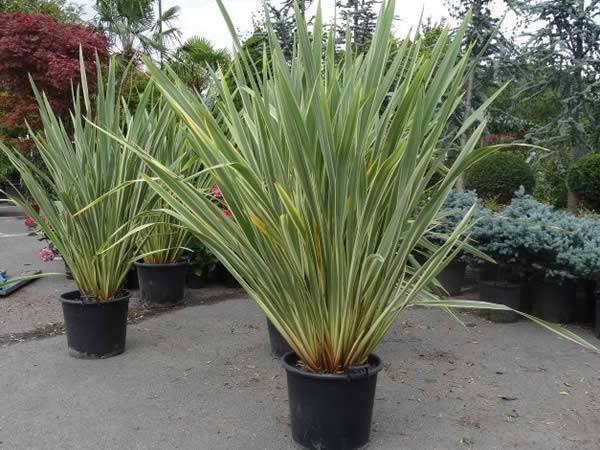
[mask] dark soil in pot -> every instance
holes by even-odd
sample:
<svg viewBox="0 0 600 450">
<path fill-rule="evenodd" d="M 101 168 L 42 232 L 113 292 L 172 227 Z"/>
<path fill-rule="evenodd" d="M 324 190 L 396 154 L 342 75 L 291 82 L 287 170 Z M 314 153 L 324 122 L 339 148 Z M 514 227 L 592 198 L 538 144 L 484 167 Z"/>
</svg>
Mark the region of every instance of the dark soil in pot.
<svg viewBox="0 0 600 450">
<path fill-rule="evenodd" d="M 532 286 L 533 314 L 537 317 L 550 322 L 563 324 L 573 322 L 575 315 L 575 283 L 571 280 L 567 280 L 537 279 Z"/>
<path fill-rule="evenodd" d="M 68 347 L 71 355 L 80 358 L 105 358 L 117 355 L 124 352 L 125 348 L 127 319 L 130 294 L 125 292 L 113 300 L 98 302 L 82 301 L 78 291 L 64 293 L 61 297 Z"/>
<path fill-rule="evenodd" d="M 517 310 L 521 310 L 521 285 L 515 283 L 496 281 L 479 281 L 479 288 L 480 300 L 504 305 Z M 483 310 L 484 316 L 494 322 L 507 323 L 514 322 L 520 319 L 520 315 L 512 311 L 490 310 Z"/>
<path fill-rule="evenodd" d="M 140 289 L 140 297 L 142 301 L 152 305 L 168 306 L 175 305 L 182 302 L 184 298 L 185 285 L 185 281 L 188 270 L 188 263 L 185 261 L 168 264 L 149 264 L 137 262 L 135 264 L 137 271 Z"/>
<path fill-rule="evenodd" d="M 285 354 L 291 352 L 292 350 L 287 342 L 268 318 L 267 319 L 267 324 L 268 330 L 271 349 L 272 354 L 279 358 Z"/>
<path fill-rule="evenodd" d="M 368 443 L 378 373 L 383 367 L 380 358 L 372 353 L 367 365 L 355 368 L 347 374 L 316 374 L 299 368 L 297 355 L 288 352 L 283 358 L 283 365 L 287 373 L 287 378 L 292 434 L 294 440 L 305 448 L 316 449 L 341 450 L 360 448 Z"/>
<path fill-rule="evenodd" d="M 453 261 L 438 274 L 437 278 L 449 295 L 456 295 L 460 293 L 465 281 L 466 263 L 459 261 Z"/>
</svg>

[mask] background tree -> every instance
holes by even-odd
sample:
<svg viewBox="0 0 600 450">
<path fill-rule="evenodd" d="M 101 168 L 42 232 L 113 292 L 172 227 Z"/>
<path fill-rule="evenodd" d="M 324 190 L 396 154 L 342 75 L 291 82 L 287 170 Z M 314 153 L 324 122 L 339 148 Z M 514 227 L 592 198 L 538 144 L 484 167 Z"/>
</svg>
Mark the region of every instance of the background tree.
<svg viewBox="0 0 600 450">
<path fill-rule="evenodd" d="M 215 49 L 213 45 L 208 39 L 197 36 L 193 36 L 185 41 L 181 47 L 176 52 L 171 65 L 178 75 L 185 83 L 194 88 L 199 92 L 203 92 L 207 87 L 210 77 L 210 70 L 226 69 L 230 61 L 230 55 L 228 49 Z"/>
<path fill-rule="evenodd" d="M 64 0 L 0 0 L 0 13 L 11 12 L 17 12 L 31 14 L 42 14 L 50 16 L 62 22 L 69 23 L 82 23 L 81 15 L 82 11 L 81 6 Z"/>
<path fill-rule="evenodd" d="M 267 9 L 271 23 L 283 52 L 287 59 L 291 58 L 293 50 L 293 45 L 296 32 L 296 22 L 294 18 L 294 4 L 297 4 L 303 17 L 312 3 L 312 0 L 283 0 L 276 6 L 269 1 L 266 2 Z M 265 29 L 264 26 L 259 28 Z"/>
<path fill-rule="evenodd" d="M 80 69 L 79 65 L 80 47 L 84 58 L 90 90 L 94 91 L 96 53 L 102 62 L 108 58 L 108 42 L 106 36 L 86 26 L 61 23 L 49 16 L 14 13 L 2 13 L 0 17 L 0 91 L 4 92 L 0 99 L 0 129 L 4 134 L 3 139 L 11 139 L 21 142 L 26 135 L 26 120 L 34 128 L 39 125 L 38 109 L 32 90 L 29 77 L 47 97 L 55 112 L 60 115 L 66 115 L 71 107 L 71 88 L 80 81 Z"/>
<path fill-rule="evenodd" d="M 180 31 L 174 24 L 179 14 L 179 6 L 174 6 L 157 15 L 154 10 L 155 6 L 154 0 L 97 0 L 96 5 L 98 16 L 98 27 L 106 32 L 110 37 L 112 46 L 127 61 L 138 61 L 140 56 L 144 54 L 157 57 L 161 59 L 168 50 L 169 45 L 176 41 L 180 35 Z"/>
<path fill-rule="evenodd" d="M 361 53 L 367 50 L 374 32 L 377 20 L 377 15 L 376 6 L 381 2 L 376 0 L 344 0 L 336 2 L 337 14 L 341 20 L 341 25 L 338 34 L 340 44 L 344 45 L 346 37 L 346 29 L 349 29 L 350 33 L 352 48 L 357 52 Z"/>
<path fill-rule="evenodd" d="M 551 146 L 558 150 L 564 149 L 562 157 L 567 165 L 576 159 L 591 151 L 597 151 L 600 144 L 600 135 L 598 123 L 600 116 L 600 0 L 539 0 L 533 1 L 507 0 L 516 12 L 526 19 L 526 24 L 535 24 L 534 32 L 524 34 L 528 39 L 525 51 L 527 56 L 533 63 L 537 75 L 524 90 L 524 95 L 545 91 L 549 88 L 555 91 L 560 101 L 560 112 L 553 120 L 549 120 L 542 126 L 533 128 L 529 134 L 531 139 L 544 145 Z M 573 193 L 569 192 L 568 206 L 572 209 L 576 208 L 577 199 Z"/>
<path fill-rule="evenodd" d="M 469 11 L 472 15 L 463 40 L 463 47 L 465 51 L 470 48 L 472 68 L 466 82 L 462 113 L 456 117 L 458 123 L 463 122 L 466 117 L 470 116 L 474 109 L 485 100 L 485 92 L 489 91 L 491 86 L 497 85 L 495 70 L 496 62 L 505 54 L 509 46 L 508 42 L 500 32 L 498 27 L 501 20 L 493 16 L 491 9 L 492 0 L 446 0 L 450 16 L 461 22 Z M 464 179 L 459 177 L 456 188 L 460 191 L 464 190 Z M 465 142 L 465 134 L 461 139 L 461 147 Z M 453 152 L 449 152 L 451 157 Z"/>
</svg>

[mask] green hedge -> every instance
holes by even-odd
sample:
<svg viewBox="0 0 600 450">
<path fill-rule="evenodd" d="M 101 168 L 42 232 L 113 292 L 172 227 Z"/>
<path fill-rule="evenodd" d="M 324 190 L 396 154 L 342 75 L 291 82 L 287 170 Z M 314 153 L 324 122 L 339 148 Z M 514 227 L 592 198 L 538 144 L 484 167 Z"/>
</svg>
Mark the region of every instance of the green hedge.
<svg viewBox="0 0 600 450">
<path fill-rule="evenodd" d="M 472 167 L 465 175 L 465 187 L 470 190 L 475 190 L 480 198 L 494 200 L 501 203 L 508 203 L 513 197 L 515 192 L 523 185 L 526 194 L 531 192 L 535 184 L 534 173 L 522 156 L 516 153 L 505 151 L 500 151 L 489 156 Z"/>
<path fill-rule="evenodd" d="M 568 169 L 567 182 L 570 188 L 584 206 L 591 209 L 600 211 L 600 153 L 592 153 L 575 161 Z"/>
</svg>

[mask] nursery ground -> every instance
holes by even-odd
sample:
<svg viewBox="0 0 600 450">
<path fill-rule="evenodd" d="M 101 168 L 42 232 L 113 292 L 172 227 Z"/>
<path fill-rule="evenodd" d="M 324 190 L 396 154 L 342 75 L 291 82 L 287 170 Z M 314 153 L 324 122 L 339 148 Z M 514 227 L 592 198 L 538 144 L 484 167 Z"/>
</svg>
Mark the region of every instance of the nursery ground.
<svg viewBox="0 0 600 450">
<path fill-rule="evenodd" d="M 77 360 L 68 356 L 64 335 L 0 346 L 0 449 L 295 449 L 291 441 L 284 373 L 278 361 L 270 357 L 265 320 L 258 308 L 238 291 L 231 291 L 207 301 L 129 325 L 126 353 L 106 360 Z M 556 337 L 530 323 L 492 324 L 477 316 L 463 313 L 465 328 L 440 311 L 408 309 L 377 350 L 386 365 L 379 377 L 370 449 L 507 449 L 591 449 L 600 447 L 600 357 Z M 38 308 L 38 295 L 44 294 L 48 305 L 45 313 L 60 321 L 60 308 L 51 289 L 62 290 L 64 281 L 39 280 L 22 290 L 23 302 L 14 305 L 24 310 Z M 0 260 L 11 262 L 20 251 L 27 260 L 26 243 L 18 244 L 17 238 L 13 245 L 0 247 Z M 1 320 L 19 318 L 2 305 Z M 576 327 L 572 329 L 594 341 L 591 331 Z M 14 301 L 12 296 L 0 300 L 3 305 Z M 197 298 L 204 294 L 200 291 L 191 293 Z M 0 232 L 7 233 L 4 220 Z M 29 253 L 36 246 L 30 242 Z"/>
</svg>

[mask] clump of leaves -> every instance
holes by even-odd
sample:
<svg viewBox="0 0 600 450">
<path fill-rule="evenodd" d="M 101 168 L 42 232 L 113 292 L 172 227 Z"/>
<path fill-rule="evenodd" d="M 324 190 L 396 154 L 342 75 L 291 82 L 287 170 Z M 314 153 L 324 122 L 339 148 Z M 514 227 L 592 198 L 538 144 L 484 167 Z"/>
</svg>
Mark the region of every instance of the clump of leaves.
<svg viewBox="0 0 600 450">
<path fill-rule="evenodd" d="M 582 203 L 587 207 L 596 211 L 600 211 L 600 153 L 592 153 L 576 161 L 569 167 L 567 175 L 567 181 L 568 185 Z"/>
<path fill-rule="evenodd" d="M 503 204 L 507 204 L 513 197 L 515 192 L 523 187 L 525 193 L 531 193 L 535 183 L 535 178 L 533 172 L 523 157 L 515 152 L 501 151 L 487 157 L 476 164 L 466 172 L 465 179 L 465 186 L 469 189 L 476 191 L 479 197 L 483 199 L 491 199 Z"/>
<path fill-rule="evenodd" d="M 440 142 L 459 103 L 469 66 L 469 55 L 462 52 L 461 43 L 466 23 L 451 35 L 445 28 L 428 56 L 420 54 L 421 41 L 403 43 L 390 60 L 391 43 L 389 38 L 394 16 L 394 1 L 384 2 L 369 51 L 358 56 L 348 46 L 343 59 L 336 58 L 334 32 L 325 39 L 320 11 L 309 34 L 304 17 L 297 11 L 297 44 L 289 64 L 271 28 L 268 32 L 271 58 L 255 76 L 246 76 L 253 69 L 226 14 L 240 56 L 233 61 L 234 91 L 224 82 L 220 84 L 218 115 L 182 86 L 181 82 L 149 64 L 152 75 L 164 96 L 190 127 L 193 149 L 217 182 L 233 216 L 228 217 L 200 190 L 139 150 L 157 176 L 146 180 L 170 206 L 173 214 L 206 244 L 255 300 L 298 356 L 307 371 L 337 373 L 365 362 L 406 306 L 507 308 L 501 304 L 440 299 L 429 291 L 438 272 L 463 249 L 472 214 L 471 209 L 441 245 L 430 246 L 425 263 L 415 263 L 412 253 L 424 246 L 446 198 L 460 175 L 470 166 L 491 153 L 495 148 L 475 149 L 486 126 L 483 113 L 488 103 L 468 117 L 452 141 L 457 142 L 463 133 L 469 133 L 455 161 L 447 168 L 439 159 Z M 581 344 L 583 340 L 563 330 L 560 334 Z M 435 173 L 442 173 L 439 181 L 429 184 Z M 234 100 L 239 95 L 240 109 Z"/>
</svg>

